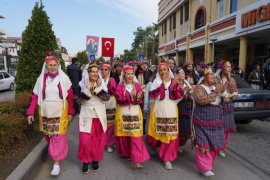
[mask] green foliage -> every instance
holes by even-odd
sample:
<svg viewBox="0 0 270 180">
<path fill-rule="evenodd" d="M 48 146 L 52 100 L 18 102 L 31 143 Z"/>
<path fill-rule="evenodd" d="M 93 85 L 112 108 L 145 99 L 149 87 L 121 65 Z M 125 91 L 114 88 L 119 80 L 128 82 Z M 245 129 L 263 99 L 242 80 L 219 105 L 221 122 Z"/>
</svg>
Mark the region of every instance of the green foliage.
<svg viewBox="0 0 270 180">
<path fill-rule="evenodd" d="M 78 58 L 81 65 L 84 65 L 88 63 L 88 56 L 86 51 L 80 51 L 82 52 L 78 52 L 76 56 Z"/>
<path fill-rule="evenodd" d="M 122 55 L 120 55 L 120 60 L 123 61 L 127 61 L 125 62 L 138 59 L 137 53 L 132 49 L 130 50 L 125 49 L 124 52 L 124 54 Z"/>
<path fill-rule="evenodd" d="M 44 62 L 44 58 L 46 57 L 45 50 L 53 50 L 57 49 L 57 45 L 56 38 L 52 29 L 52 25 L 49 18 L 44 10 L 42 5 L 40 6 L 36 3 L 32 11 L 32 15 L 28 22 L 28 24 L 25 30 L 22 35 L 22 45 L 18 63 L 16 81 L 16 94 L 20 92 L 27 91 L 31 92 L 42 69 L 42 66 Z"/>
<path fill-rule="evenodd" d="M 8 150 L 12 148 L 12 146 L 22 141 L 27 137 L 35 135 L 37 135 L 38 132 L 37 127 L 38 123 L 36 122 L 34 127 L 29 127 L 26 120 L 25 114 L 29 101 L 30 101 L 31 93 L 27 92 L 24 92 L 16 95 L 16 101 L 1 102 L 0 105 L 0 115 L 1 113 L 0 120 L 0 154 L 7 152 Z"/>
<path fill-rule="evenodd" d="M 133 60 L 138 59 L 139 54 L 143 53 L 147 59 L 152 59 L 152 63 L 154 61 L 156 61 L 157 57 L 159 40 L 158 42 L 158 26 L 156 23 L 145 28 L 139 27 L 136 30 L 133 34 L 135 35 L 132 45 L 132 49 L 130 50 L 124 50 L 124 54 L 120 56 L 121 61 L 126 60 Z"/>
<path fill-rule="evenodd" d="M 101 65 L 104 61 L 105 63 L 105 59 L 101 56 L 102 57 L 99 57 L 96 63 L 99 65 Z"/>
</svg>

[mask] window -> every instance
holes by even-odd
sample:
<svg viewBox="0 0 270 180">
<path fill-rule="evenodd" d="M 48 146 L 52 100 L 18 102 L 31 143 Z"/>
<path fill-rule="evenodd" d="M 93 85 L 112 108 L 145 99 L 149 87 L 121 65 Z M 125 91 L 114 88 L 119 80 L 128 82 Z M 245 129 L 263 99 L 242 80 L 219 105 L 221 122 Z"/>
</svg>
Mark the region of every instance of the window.
<svg viewBox="0 0 270 180">
<path fill-rule="evenodd" d="M 10 76 L 6 73 L 4 71 L 3 76 L 4 74 L 4 78 L 9 78 Z"/>
<path fill-rule="evenodd" d="M 176 29 L 176 11 L 173 15 L 173 29 Z"/>
<path fill-rule="evenodd" d="M 232 13 L 236 11 L 237 11 L 237 4 L 238 0 L 231 0 L 230 3 L 230 13 Z"/>
<path fill-rule="evenodd" d="M 172 29 L 172 16 L 170 16 L 170 32 Z"/>
<path fill-rule="evenodd" d="M 167 32 L 167 20 L 165 20 L 164 25 L 164 33 L 166 36 Z"/>
<path fill-rule="evenodd" d="M 0 80 L 3 79 L 3 76 L 1 72 L 0 75 Z"/>
<path fill-rule="evenodd" d="M 180 25 L 184 24 L 183 23 L 183 6 L 181 6 L 180 9 Z"/>
<path fill-rule="evenodd" d="M 185 6 L 185 21 L 188 21 L 189 19 L 189 3 L 186 3 Z"/>
<path fill-rule="evenodd" d="M 196 15 L 195 20 L 195 30 L 200 28 L 204 26 L 205 24 L 205 14 L 203 9 L 199 9 Z"/>
<path fill-rule="evenodd" d="M 218 18 L 222 18 L 224 15 L 224 0 L 218 0 Z"/>
<path fill-rule="evenodd" d="M 0 70 L 5 70 L 5 65 L 4 58 L 2 57 L 0 57 Z"/>
</svg>

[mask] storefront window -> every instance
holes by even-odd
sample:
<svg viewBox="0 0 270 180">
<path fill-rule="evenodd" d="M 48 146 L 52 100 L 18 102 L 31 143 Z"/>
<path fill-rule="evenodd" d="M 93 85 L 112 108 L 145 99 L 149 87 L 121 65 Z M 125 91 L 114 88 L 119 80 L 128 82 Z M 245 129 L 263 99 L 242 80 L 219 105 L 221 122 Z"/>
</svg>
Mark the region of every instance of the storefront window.
<svg viewBox="0 0 270 180">
<path fill-rule="evenodd" d="M 200 28 L 204 26 L 205 24 L 205 20 L 204 22 L 205 16 L 205 14 L 203 9 L 201 9 L 197 12 L 195 22 L 195 30 Z"/>
</svg>

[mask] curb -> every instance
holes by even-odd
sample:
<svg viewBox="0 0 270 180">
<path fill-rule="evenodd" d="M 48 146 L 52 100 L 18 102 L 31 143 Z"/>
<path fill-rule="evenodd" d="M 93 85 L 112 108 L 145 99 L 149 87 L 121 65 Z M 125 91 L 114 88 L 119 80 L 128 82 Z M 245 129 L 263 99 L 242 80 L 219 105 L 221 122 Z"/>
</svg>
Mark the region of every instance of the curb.
<svg viewBox="0 0 270 180">
<path fill-rule="evenodd" d="M 44 138 L 35 146 L 35 147 L 26 157 L 18 166 L 7 178 L 7 180 L 29 180 L 29 179 L 36 168 L 40 166 L 38 165 L 41 164 L 45 153 L 46 153 L 48 143 L 47 145 L 47 143 Z"/>
</svg>

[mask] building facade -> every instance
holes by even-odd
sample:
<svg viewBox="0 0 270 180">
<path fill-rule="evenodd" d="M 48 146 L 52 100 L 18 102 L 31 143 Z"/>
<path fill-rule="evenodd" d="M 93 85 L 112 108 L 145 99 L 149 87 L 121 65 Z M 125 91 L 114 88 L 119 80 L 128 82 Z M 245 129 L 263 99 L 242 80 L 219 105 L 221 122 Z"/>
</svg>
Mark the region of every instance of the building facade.
<svg viewBox="0 0 270 180">
<path fill-rule="evenodd" d="M 191 60 L 195 63 L 203 62 L 208 63 L 222 59 L 229 59 L 235 66 L 239 66 L 242 70 L 246 70 L 250 64 L 257 62 L 262 64 L 270 53 L 270 24 L 270 0 L 161 0 L 159 3 L 159 15 L 158 19 L 159 29 L 159 56 L 162 58 L 174 58 L 177 63 L 182 63 L 187 60 Z"/>
<path fill-rule="evenodd" d="M 3 37 L 2 35 L 2 40 L 14 43 L 16 45 L 13 47 L 4 48 L 6 47 L 0 47 L 0 69 L 1 71 L 5 71 L 9 73 L 14 76 L 16 76 L 17 71 L 16 71 L 18 60 L 19 53 L 21 50 L 22 38 L 20 37 L 10 37 L 6 35 L 4 35 Z"/>
</svg>

